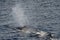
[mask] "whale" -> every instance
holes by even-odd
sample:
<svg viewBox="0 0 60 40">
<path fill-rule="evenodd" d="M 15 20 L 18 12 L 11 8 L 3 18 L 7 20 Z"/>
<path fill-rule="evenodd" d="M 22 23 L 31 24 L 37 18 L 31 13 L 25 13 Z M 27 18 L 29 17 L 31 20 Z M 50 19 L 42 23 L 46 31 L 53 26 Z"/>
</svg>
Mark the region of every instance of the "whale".
<svg viewBox="0 0 60 40">
<path fill-rule="evenodd" d="M 15 33 L 16 32 L 21 33 L 22 32 L 24 36 L 24 34 L 28 34 L 29 37 L 33 37 L 38 38 L 41 40 L 58 40 L 58 39 L 54 33 L 53 35 L 53 33 L 42 30 L 41 30 L 37 28 L 35 28 L 31 26 L 21 26 L 23 27 L 18 26 L 14 28 L 7 26 L 9 25 L 5 25 L 3 26 L 14 30 L 16 30 L 12 32 Z"/>
<path fill-rule="evenodd" d="M 52 33 L 40 30 L 37 29 L 32 27 L 24 26 L 23 27 L 19 27 L 15 28 L 18 29 L 18 30 L 27 34 L 30 34 L 29 38 L 30 37 L 35 37 L 42 38 L 46 40 L 48 39 L 51 40 L 52 37 L 53 39 Z"/>
<path fill-rule="evenodd" d="M 58 38 L 56 38 L 56 37 L 53 33 L 42 30 L 41 30 L 37 28 L 35 28 L 31 26 L 21 26 L 23 27 L 18 26 L 14 28 L 7 26 L 9 25 L 3 25 L 6 27 L 14 30 L 16 30 L 10 33 L 14 33 L 17 32 L 21 34 L 22 31 L 23 35 L 29 34 L 28 35 L 28 37 L 32 37 L 39 38 L 41 40 L 58 40 Z"/>
</svg>

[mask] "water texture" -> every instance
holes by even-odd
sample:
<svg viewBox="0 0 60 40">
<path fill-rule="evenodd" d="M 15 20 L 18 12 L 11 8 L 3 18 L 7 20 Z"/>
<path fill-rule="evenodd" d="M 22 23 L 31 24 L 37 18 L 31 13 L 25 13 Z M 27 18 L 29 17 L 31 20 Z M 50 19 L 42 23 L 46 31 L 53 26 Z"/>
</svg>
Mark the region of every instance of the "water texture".
<svg viewBox="0 0 60 40">
<path fill-rule="evenodd" d="M 20 27 L 25 25 L 29 25 L 35 28 L 37 28 L 44 31 L 54 33 L 56 37 L 60 38 L 59 34 L 60 36 L 60 0 L 0 0 L 0 40 L 41 40 L 39 39 L 44 40 L 46 39 L 36 38 L 31 37 L 33 38 L 28 37 L 27 38 L 28 34 L 20 33 L 22 32 L 17 32 L 17 30 L 11 29 L 19 26 L 20 26 Z M 60 40 L 59 38 L 58 40 Z M 7 25 L 7 26 L 6 27 L 6 25 Z"/>
</svg>

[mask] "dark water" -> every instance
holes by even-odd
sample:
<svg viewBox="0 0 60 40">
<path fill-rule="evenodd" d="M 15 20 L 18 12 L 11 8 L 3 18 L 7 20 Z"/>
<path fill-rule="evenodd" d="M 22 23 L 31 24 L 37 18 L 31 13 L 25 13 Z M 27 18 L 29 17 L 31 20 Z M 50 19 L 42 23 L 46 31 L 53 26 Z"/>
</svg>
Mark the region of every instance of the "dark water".
<svg viewBox="0 0 60 40">
<path fill-rule="evenodd" d="M 14 28 L 18 26 L 30 25 L 41 30 L 53 33 L 58 37 L 60 37 L 59 34 L 60 36 L 60 0 L 0 0 L 0 40 L 4 40 L 4 39 L 8 40 L 12 39 L 10 40 L 39 40 L 41 39 L 33 38 L 26 37 L 26 35 L 23 35 L 23 33 L 20 34 L 20 33 L 15 30 L 10 28 Z M 20 38 L 22 37 L 20 37 L 21 35 L 24 36 L 24 37 Z M 5 26 L 3 25 L 7 25 L 10 27 Z M 14 32 L 15 31 L 17 32 Z"/>
</svg>

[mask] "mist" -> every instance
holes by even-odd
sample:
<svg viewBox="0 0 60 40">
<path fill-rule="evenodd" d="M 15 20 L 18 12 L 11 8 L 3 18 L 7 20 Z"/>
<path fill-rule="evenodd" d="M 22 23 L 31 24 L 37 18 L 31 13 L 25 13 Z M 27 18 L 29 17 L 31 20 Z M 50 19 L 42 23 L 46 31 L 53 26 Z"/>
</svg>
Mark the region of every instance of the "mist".
<svg viewBox="0 0 60 40">
<path fill-rule="evenodd" d="M 29 22 L 27 17 L 28 16 L 24 14 L 26 13 L 23 12 L 25 12 L 23 8 L 22 8 L 20 4 L 15 5 L 13 8 L 12 8 L 14 21 L 15 21 L 18 26 L 23 26 L 28 24 Z"/>
</svg>

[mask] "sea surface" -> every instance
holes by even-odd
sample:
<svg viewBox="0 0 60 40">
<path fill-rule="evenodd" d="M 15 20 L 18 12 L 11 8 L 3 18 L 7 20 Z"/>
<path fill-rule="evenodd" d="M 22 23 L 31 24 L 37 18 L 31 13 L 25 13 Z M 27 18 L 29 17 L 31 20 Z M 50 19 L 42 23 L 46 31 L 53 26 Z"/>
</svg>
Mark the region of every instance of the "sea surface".
<svg viewBox="0 0 60 40">
<path fill-rule="evenodd" d="M 44 31 L 53 33 L 57 38 L 60 38 L 60 0 L 0 0 L 0 40 L 40 40 L 39 38 L 35 38 L 31 37 L 33 38 L 26 37 L 29 35 L 20 32 L 16 32 L 18 31 L 13 28 L 20 27 L 21 27 L 25 25 L 26 27 L 26 25 L 31 26 L 35 28 L 37 28 Z M 59 40 L 60 40 L 60 39 L 56 39 Z"/>
</svg>

